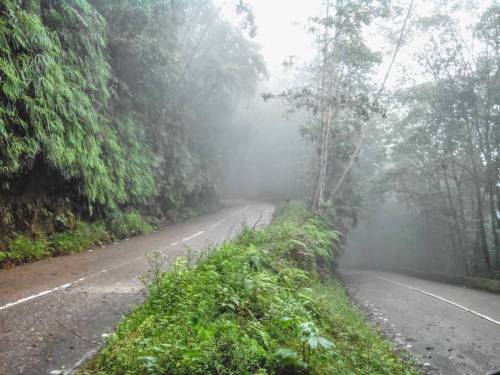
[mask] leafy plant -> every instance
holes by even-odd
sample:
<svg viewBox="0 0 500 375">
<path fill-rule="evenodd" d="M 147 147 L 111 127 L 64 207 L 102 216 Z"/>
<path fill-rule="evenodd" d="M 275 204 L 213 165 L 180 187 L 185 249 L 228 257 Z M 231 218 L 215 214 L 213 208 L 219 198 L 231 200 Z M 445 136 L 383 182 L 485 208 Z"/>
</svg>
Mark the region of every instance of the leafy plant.
<svg viewBox="0 0 500 375">
<path fill-rule="evenodd" d="M 16 261 L 25 261 L 41 259 L 51 254 L 46 240 L 33 240 L 27 236 L 23 235 L 17 235 L 12 239 L 8 241 L 7 246 L 9 250 L 3 258 L 10 259 Z"/>
<path fill-rule="evenodd" d="M 0 251 L 0 263 L 2 262 L 10 259 L 10 254 L 8 252 Z"/>
<path fill-rule="evenodd" d="M 192 216 L 217 202 L 218 198 L 216 183 L 220 176 L 220 141 L 216 134 L 231 122 L 219 120 L 232 114 L 238 98 L 252 94 L 265 68 L 257 46 L 219 15 L 212 1 L 187 0 L 180 2 L 165 0 L 124 2 L 120 0 L 16 1 L 0 1 L 0 179 L 0 233 L 8 235 L 25 231 L 33 234 L 37 223 L 32 213 L 46 211 L 54 218 L 63 212 L 72 212 L 76 219 L 92 221 L 113 216 L 113 212 L 137 210 L 162 219 L 177 220 Z M 120 238 L 151 230 L 133 213 L 118 220 L 116 237 Z M 58 251 L 66 252 L 81 241 L 66 235 L 56 237 Z M 240 13 L 251 14 L 251 8 L 239 8 Z M 177 35 L 185 35 L 181 42 Z"/>
<path fill-rule="evenodd" d="M 120 212 L 116 213 L 109 218 L 107 224 L 108 230 L 112 233 L 115 238 L 121 239 L 132 236 L 151 232 L 153 228 L 145 219 L 144 217 L 137 212 L 132 212 L 124 213 Z"/>
<path fill-rule="evenodd" d="M 319 335 L 319 331 L 313 322 L 310 321 L 299 324 L 298 328 L 300 333 L 300 337 L 303 344 L 302 351 L 303 363 L 305 363 L 308 374 L 311 370 L 311 350 L 325 349 L 329 350 L 334 348 L 334 345 L 331 341 L 324 337 Z"/>
<path fill-rule="evenodd" d="M 90 224 L 78 221 L 74 230 L 55 234 L 50 241 L 50 245 L 54 252 L 60 254 L 65 254 L 83 251 L 89 249 L 91 246 L 109 242 L 112 238 L 105 229 L 104 225 L 101 223 Z"/>
<path fill-rule="evenodd" d="M 263 230 L 245 230 L 239 238 L 212 251 L 208 257 L 193 267 L 185 257 L 180 257 L 173 263 L 169 272 L 160 272 L 155 266 L 148 299 L 122 321 L 101 352 L 83 373 L 104 375 L 119 374 L 298 374 L 394 374 L 415 375 L 414 370 L 395 355 L 389 343 L 385 341 L 365 323 L 360 315 L 354 311 L 342 288 L 330 279 L 325 279 L 323 284 L 316 269 L 299 269 L 295 261 L 287 259 L 291 235 L 301 234 L 302 242 L 331 248 L 335 242 L 316 242 L 304 232 L 303 225 L 318 225 L 317 231 L 327 231 L 325 223 L 307 221 L 310 215 L 304 210 L 298 211 L 283 209 L 273 224 Z"/>
</svg>

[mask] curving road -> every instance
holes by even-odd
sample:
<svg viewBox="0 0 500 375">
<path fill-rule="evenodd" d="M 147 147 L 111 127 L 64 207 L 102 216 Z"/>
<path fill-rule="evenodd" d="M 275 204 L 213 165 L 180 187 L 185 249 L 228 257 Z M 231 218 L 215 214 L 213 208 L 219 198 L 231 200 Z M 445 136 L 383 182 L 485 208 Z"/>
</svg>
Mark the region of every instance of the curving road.
<svg viewBox="0 0 500 375">
<path fill-rule="evenodd" d="M 427 374 L 456 375 L 480 375 L 487 374 L 494 369 L 500 370 L 500 296 L 486 292 L 384 272 L 341 269 L 340 274 L 347 288 L 358 304 L 378 326 L 400 346 L 412 352 Z"/>
<path fill-rule="evenodd" d="M 79 364 L 95 352 L 105 336 L 128 311 L 143 300 L 145 293 L 144 286 L 140 279 L 150 268 L 150 260 L 154 253 L 159 253 L 166 268 L 177 256 L 189 254 L 194 257 L 202 250 L 237 234 L 245 226 L 264 226 L 270 221 L 274 208 L 271 204 L 241 201 L 226 201 L 224 208 L 217 212 L 174 225 L 148 235 L 137 237 L 83 253 L 50 259 L 8 270 L 0 270 L 0 374 L 69 374 Z"/>
<path fill-rule="evenodd" d="M 149 235 L 137 237 L 83 253 L 46 260 L 8 270 L 0 270 L 0 375 L 23 374 L 70 374 L 75 367 L 98 349 L 104 335 L 112 330 L 123 315 L 143 300 L 146 292 L 140 279 L 150 268 L 149 260 L 154 253 L 159 253 L 166 268 L 177 256 L 190 254 L 194 257 L 202 250 L 237 234 L 243 226 L 267 225 L 275 208 L 271 204 L 240 201 L 228 201 L 220 211 L 165 228 Z M 412 351 L 427 373 L 446 375 L 478 375 L 500 366 L 500 296 L 474 290 L 389 273 L 341 269 L 341 275 L 351 294 L 375 322 L 401 346 Z"/>
</svg>

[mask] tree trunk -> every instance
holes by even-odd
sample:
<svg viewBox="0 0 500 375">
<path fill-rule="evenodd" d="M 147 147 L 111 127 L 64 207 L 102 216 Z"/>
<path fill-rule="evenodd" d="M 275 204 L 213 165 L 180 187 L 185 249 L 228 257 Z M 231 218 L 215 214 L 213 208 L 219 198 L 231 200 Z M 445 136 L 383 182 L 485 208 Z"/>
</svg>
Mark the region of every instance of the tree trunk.
<svg viewBox="0 0 500 375">
<path fill-rule="evenodd" d="M 497 270 L 500 269 L 500 241 L 498 232 L 500 229 L 500 221 L 497 214 L 495 204 L 495 191 L 493 186 L 496 185 L 496 182 L 490 171 L 487 185 L 489 200 L 489 205 L 491 220 L 491 226 L 492 234 L 494 242 L 495 256 L 495 267 Z M 490 170 L 492 168 L 487 168 Z"/>
<path fill-rule="evenodd" d="M 451 193 L 447 172 L 445 169 L 444 173 L 444 177 L 446 188 L 447 197 L 448 203 L 454 224 L 455 224 L 456 238 L 452 233 L 452 240 L 454 244 L 458 244 L 458 251 L 455 247 L 453 252 L 458 264 L 466 268 L 462 258 L 465 255 L 462 230 L 459 220 L 457 212 Z M 463 270 L 466 272 L 466 269 Z"/>
</svg>

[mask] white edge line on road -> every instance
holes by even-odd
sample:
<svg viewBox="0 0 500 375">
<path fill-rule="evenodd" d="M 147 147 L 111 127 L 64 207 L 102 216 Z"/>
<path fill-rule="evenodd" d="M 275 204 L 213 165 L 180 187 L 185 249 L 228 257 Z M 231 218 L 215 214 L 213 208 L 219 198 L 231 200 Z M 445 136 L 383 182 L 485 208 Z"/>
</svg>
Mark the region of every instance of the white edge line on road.
<svg viewBox="0 0 500 375">
<path fill-rule="evenodd" d="M 76 373 L 76 370 L 78 370 L 82 364 L 95 355 L 99 351 L 102 346 L 103 345 L 99 345 L 99 346 L 93 349 L 88 352 L 81 358 L 69 369 L 63 372 L 62 374 L 67 375 L 71 375 Z"/>
<path fill-rule="evenodd" d="M 74 281 L 57 287 L 40 292 L 7 304 L 2 306 L 0 306 L 0 311 L 29 301 L 55 292 L 61 290 L 65 289 L 75 284 L 84 280 L 85 280 L 85 278 L 81 278 L 79 279 Z"/>
<path fill-rule="evenodd" d="M 248 205 L 246 206 L 230 215 L 230 217 L 239 215 L 244 213 L 250 206 L 251 205 Z"/>
<path fill-rule="evenodd" d="M 182 239 L 182 242 L 185 242 L 202 234 L 206 232 L 203 230 L 201 231 L 200 231 L 188 237 Z"/>
<path fill-rule="evenodd" d="M 447 303 L 470 313 L 490 322 L 499 326 L 500 326 L 500 322 L 490 317 L 475 311 L 471 309 L 452 301 L 447 299 L 431 293 L 409 285 L 398 282 L 379 276 L 374 276 L 387 282 L 404 287 L 410 289 L 439 300 L 443 302 Z"/>
<path fill-rule="evenodd" d="M 210 228 L 212 229 L 223 223 L 227 218 L 226 217 L 222 219 L 211 225 Z"/>
<path fill-rule="evenodd" d="M 76 280 L 57 287 L 46 290 L 33 295 L 28 296 L 13 302 L 7 304 L 0 307 L 0 311 L 10 308 L 15 306 L 38 298 L 67 288 L 82 281 L 86 280 L 86 277 L 83 277 Z M 204 233 L 206 231 L 202 231 L 193 235 L 182 240 L 183 242 L 191 239 Z M 104 269 L 94 274 L 90 275 L 91 276 L 108 272 L 108 269 Z M 131 261 L 128 261 L 111 268 L 112 269 L 118 268 L 124 265 L 129 263 Z M 179 242 L 175 242 L 171 245 L 177 245 Z"/>
<path fill-rule="evenodd" d="M 86 279 L 86 276 L 69 283 L 50 289 L 29 296 L 7 304 L 0 307 L 0 311 L 4 310 L 9 308 L 35 299 L 67 288 Z M 183 239 L 182 238 L 182 242 L 185 242 L 202 234 L 206 231 L 201 231 Z M 213 227 L 218 225 L 227 219 L 226 217 L 213 225 Z M 246 210 L 251 205 L 247 205 L 241 210 L 236 213 L 237 214 Z M 112 267 L 112 269 L 117 268 L 124 265 L 130 263 L 128 261 L 115 267 Z M 109 272 L 106 268 L 96 273 L 96 274 Z M 177 245 L 180 242 L 175 242 L 170 245 L 173 246 Z"/>
<path fill-rule="evenodd" d="M 87 360 L 98 352 L 99 348 L 97 348 L 92 350 L 87 353 L 79 360 L 76 363 L 72 368 L 63 373 L 66 375 L 74 374 L 75 370 L 76 370 Z M 186 238 L 182 239 L 182 243 L 189 240 L 206 232 L 201 230 L 200 232 Z M 228 218 L 226 217 L 211 225 L 211 228 L 214 228 L 222 223 Z M 244 211 L 251 206 L 248 205 L 241 210 L 236 213 L 237 214 L 244 212 Z M 180 243 L 177 241 L 170 244 L 170 246 L 175 246 Z M 103 270 L 100 272 L 105 272 L 108 270 Z M 77 281 L 85 280 L 83 278 Z"/>
</svg>

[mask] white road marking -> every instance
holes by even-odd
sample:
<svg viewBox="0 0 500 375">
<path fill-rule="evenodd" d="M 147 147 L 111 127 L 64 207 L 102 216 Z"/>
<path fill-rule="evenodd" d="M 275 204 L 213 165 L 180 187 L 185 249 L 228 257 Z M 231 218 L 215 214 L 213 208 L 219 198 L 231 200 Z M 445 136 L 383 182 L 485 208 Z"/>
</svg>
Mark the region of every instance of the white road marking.
<svg viewBox="0 0 500 375">
<path fill-rule="evenodd" d="M 83 281 L 92 276 L 110 271 L 128 264 L 132 262 L 134 259 L 124 262 L 109 269 L 104 269 L 86 277 L 82 277 L 74 281 L 36 294 L 23 298 L 0 307 L 0 311 L 35 299 L 67 288 L 75 284 Z M 97 353 L 99 346 L 85 354 L 73 367 L 68 370 L 64 371 L 64 374 L 72 374 L 87 360 Z M 202 234 L 206 231 L 201 231 L 181 240 L 185 242 Z M 227 216 L 210 226 L 214 228 L 219 225 L 227 219 Z M 231 216 L 240 214 L 250 207 L 250 205 L 248 205 Z M 175 246 L 180 242 L 176 241 L 169 246 Z M 91 248 L 89 251 L 93 251 Z"/>
<path fill-rule="evenodd" d="M 500 326 L 500 322 L 490 317 L 475 311 L 471 309 L 452 301 L 434 294 L 412 286 L 378 276 L 374 276 L 387 282 L 400 286 L 410 289 L 439 300 L 443 302 L 447 303 L 481 318 L 499 326 Z"/>
<path fill-rule="evenodd" d="M 212 229 L 223 223 L 227 218 L 227 217 L 224 218 L 215 223 L 210 226 L 211 230 Z"/>
<path fill-rule="evenodd" d="M 76 373 L 76 370 L 78 370 L 82 364 L 92 357 L 100 350 L 101 346 L 100 344 L 98 347 L 93 349 L 88 352 L 79 360 L 69 369 L 63 372 L 64 375 L 71 375 Z"/>
<path fill-rule="evenodd" d="M 41 297 L 67 288 L 86 279 L 86 276 L 66 284 L 47 290 L 41 292 L 18 300 L 7 304 L 0 307 L 0 311 L 4 310 L 9 308 Z M 109 269 L 104 269 L 94 274 L 88 275 L 88 277 L 94 276 L 94 275 L 107 272 L 123 266 L 132 262 L 132 259 Z M 182 242 L 185 242 L 202 234 L 206 231 L 201 231 L 183 239 L 182 238 Z M 235 215 L 243 212 L 251 206 L 249 204 L 242 209 L 236 212 Z M 227 217 L 214 224 L 214 226 L 218 225 L 227 219 Z M 170 245 L 175 246 L 180 242 L 175 242 Z M 107 247 L 104 245 L 100 247 Z"/>
<path fill-rule="evenodd" d="M 202 234 L 206 232 L 203 230 L 190 236 L 182 239 L 182 242 L 185 242 Z"/>
<path fill-rule="evenodd" d="M 96 354 L 99 348 L 92 350 L 84 355 L 71 369 L 67 370 L 64 374 L 69 375 L 73 374 L 75 370 L 77 370 L 83 363 Z M 200 232 L 186 238 L 182 239 L 182 243 L 189 240 L 206 232 L 201 230 Z M 226 221 L 228 217 L 226 217 L 211 225 L 211 228 L 214 228 Z M 245 211 L 250 206 L 246 206 L 241 210 L 232 215 L 236 215 Z M 170 244 L 170 246 L 175 246 L 180 243 L 177 241 Z M 108 270 L 103 270 L 100 272 L 105 272 Z M 113 267 L 116 268 L 118 267 Z"/>
<path fill-rule="evenodd" d="M 65 289 L 75 284 L 84 280 L 86 278 L 82 278 L 48 290 L 46 290 L 38 293 L 18 300 L 7 304 L 2 306 L 0 306 L 0 311 L 32 300 L 41 297 L 55 292 L 61 290 Z"/>
<path fill-rule="evenodd" d="M 246 206 L 242 208 L 243 209 L 238 210 L 229 216 L 236 216 L 241 214 L 245 211 L 251 206 L 249 205 Z"/>
</svg>

